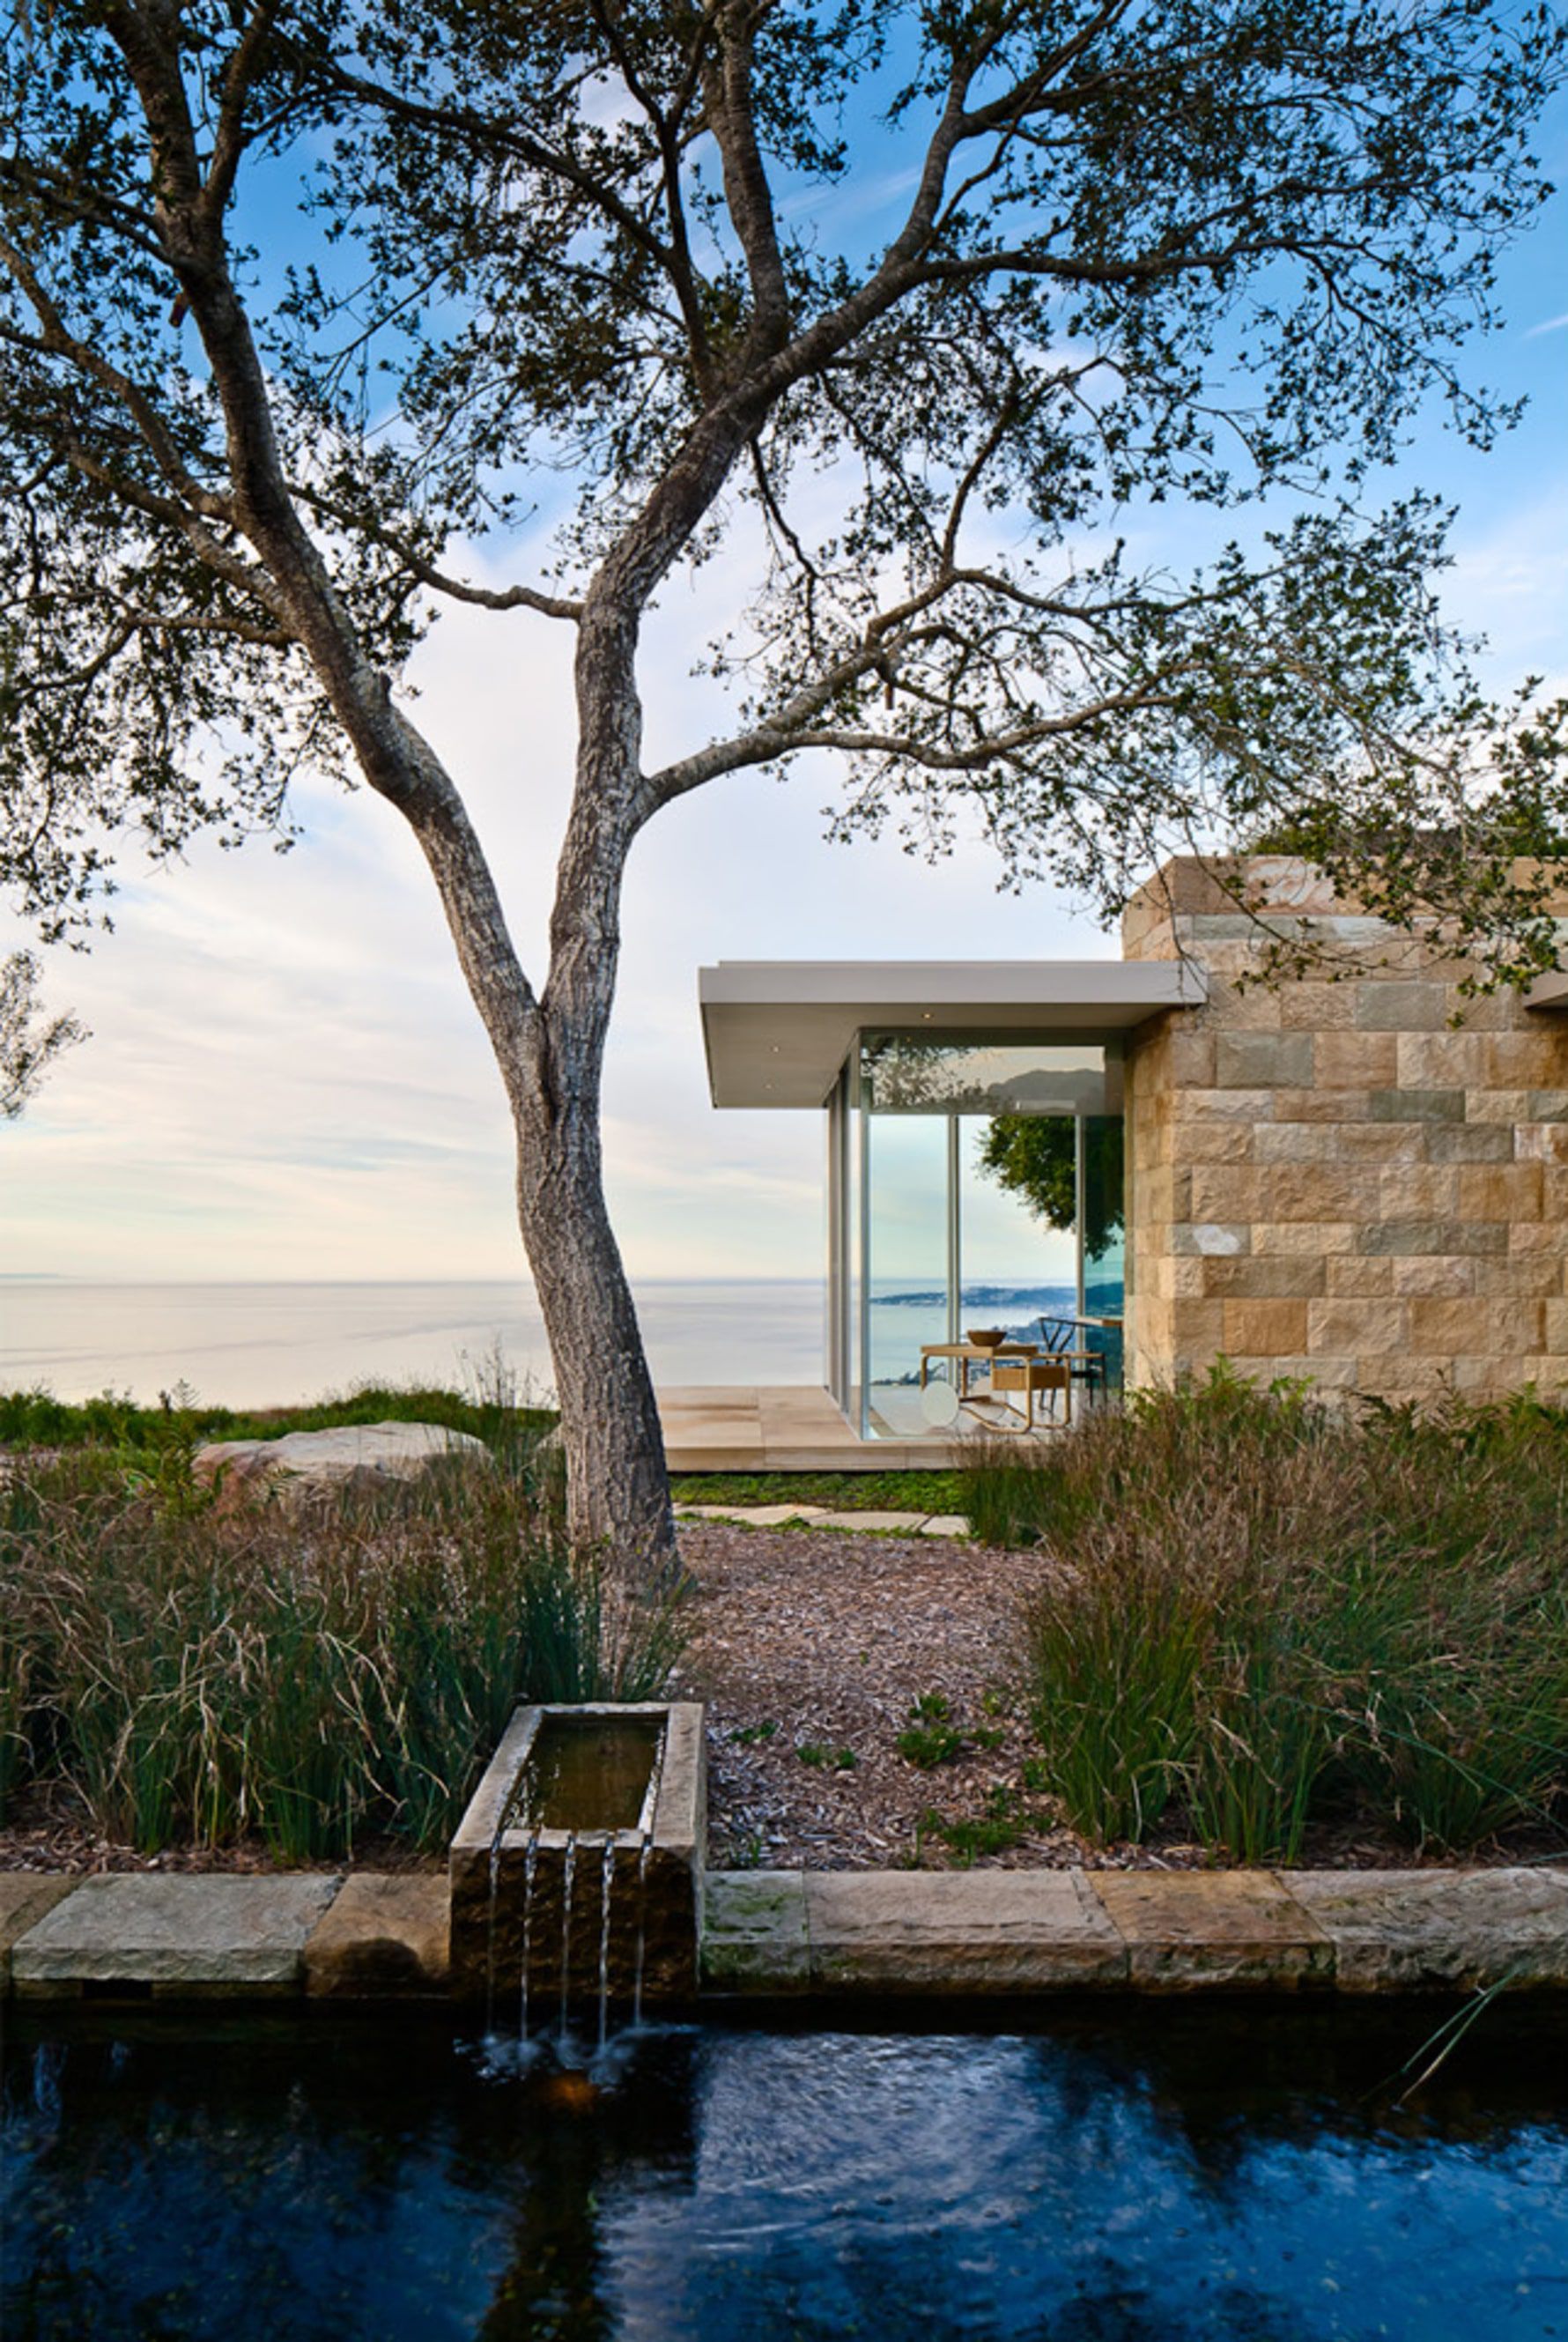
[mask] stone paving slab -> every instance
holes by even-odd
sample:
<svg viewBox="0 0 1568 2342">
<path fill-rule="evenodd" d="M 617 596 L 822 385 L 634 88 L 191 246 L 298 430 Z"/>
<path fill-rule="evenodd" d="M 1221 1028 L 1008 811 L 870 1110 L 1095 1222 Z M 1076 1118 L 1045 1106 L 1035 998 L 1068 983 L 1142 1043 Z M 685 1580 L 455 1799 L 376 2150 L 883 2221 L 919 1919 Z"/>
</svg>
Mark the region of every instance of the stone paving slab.
<svg viewBox="0 0 1568 2342">
<path fill-rule="evenodd" d="M 1124 1984 L 1128 1973 L 1126 1947 L 1077 1872 L 808 1872 L 804 1887 L 812 1984 L 822 1990 L 872 1986 L 886 1991 L 981 1993 L 1046 1990 L 1069 1986 Z"/>
<path fill-rule="evenodd" d="M 1568 1987 L 1568 1871 L 1543 1867 L 1469 1871 L 1303 1871 L 1290 1874 L 1290 1891 L 1333 1945 L 1338 1987 L 1352 1992 L 1483 1987 L 1507 1977 L 1514 1985 Z"/>
<path fill-rule="evenodd" d="M 972 1533 L 967 1516 L 953 1515 L 929 1516 L 921 1523 L 918 1533 L 925 1536 L 952 1539 L 967 1539 Z"/>
<path fill-rule="evenodd" d="M 1272 1872 L 1261 1871 L 1164 1872 L 1145 1871 L 1091 1873 L 1089 1886 L 1127 1947 L 1129 1980 L 1137 1987 L 1158 1990 L 1264 1987 L 1276 1989 L 1333 1979 L 1334 1948 L 1316 1921 Z"/>
<path fill-rule="evenodd" d="M 77 1877 L 18 1872 L 0 1874 L 0 1992 L 10 1981 L 12 1945 L 82 1883 Z"/>
<path fill-rule="evenodd" d="M 449 1983 L 449 1885 L 444 1874 L 409 1873 L 394 1874 L 357 1873 L 350 1876 L 305 1942 L 303 1954 L 305 1989 L 310 1997 L 337 1998 L 405 1997 L 444 1993 Z"/>
<path fill-rule="evenodd" d="M 805 1873 L 798 1870 L 780 1872 L 744 1871 L 709 1873 L 705 1884 L 702 1968 L 703 1984 L 723 1990 L 770 1993 L 804 1991 L 811 1981 Z"/>
<path fill-rule="evenodd" d="M 293 1993 L 300 1987 L 304 1946 L 340 1887 L 335 1875 L 299 1874 L 246 1877 L 137 1873 L 89 1877 L 15 1941 L 12 1952 L 13 1986 L 19 1997 L 69 1997 L 89 1985 L 149 1985 L 155 1996 L 195 1997 Z"/>
<path fill-rule="evenodd" d="M 861 1509 L 844 1511 L 825 1511 L 817 1516 L 812 1525 L 816 1527 L 861 1533 L 878 1532 L 901 1532 L 907 1535 L 918 1535 L 930 1516 L 902 1511 Z"/>
<path fill-rule="evenodd" d="M 763 1506 L 747 1506 L 704 1504 L 676 1506 L 678 1518 L 694 1517 L 734 1522 L 744 1526 L 774 1526 L 797 1520 L 816 1524 L 826 1517 L 824 1508 L 804 1504 L 795 1505 L 784 1504 Z"/>
</svg>

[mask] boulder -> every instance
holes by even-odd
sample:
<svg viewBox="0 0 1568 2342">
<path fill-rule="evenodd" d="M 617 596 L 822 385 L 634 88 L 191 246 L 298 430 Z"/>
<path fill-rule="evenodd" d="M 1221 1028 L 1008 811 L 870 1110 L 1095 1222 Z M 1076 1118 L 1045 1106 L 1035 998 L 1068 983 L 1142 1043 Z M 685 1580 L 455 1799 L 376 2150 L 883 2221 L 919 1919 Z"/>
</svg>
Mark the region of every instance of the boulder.
<svg viewBox="0 0 1568 2342">
<path fill-rule="evenodd" d="M 413 1422 L 390 1422 L 287 1434 L 275 1439 L 212 1442 L 197 1451 L 192 1466 L 198 1479 L 218 1483 L 221 1501 L 231 1503 L 263 1496 L 293 1511 L 346 1497 L 388 1497 L 414 1491 L 433 1474 L 458 1461 L 469 1466 L 490 1466 L 489 1451 L 479 1438 L 444 1426 Z"/>
</svg>

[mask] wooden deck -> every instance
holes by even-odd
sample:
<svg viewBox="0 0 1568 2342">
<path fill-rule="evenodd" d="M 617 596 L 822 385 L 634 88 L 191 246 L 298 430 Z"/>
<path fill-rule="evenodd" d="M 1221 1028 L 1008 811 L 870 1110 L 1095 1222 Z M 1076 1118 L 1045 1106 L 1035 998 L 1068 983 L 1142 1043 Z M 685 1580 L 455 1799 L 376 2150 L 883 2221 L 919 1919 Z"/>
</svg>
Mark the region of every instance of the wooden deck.
<svg viewBox="0 0 1568 2342">
<path fill-rule="evenodd" d="M 861 1472 L 945 1468 L 963 1461 L 971 1436 L 925 1435 L 860 1440 L 823 1387 L 805 1386 L 684 1386 L 661 1389 L 658 1400 L 670 1469 L 680 1472 L 829 1471 Z"/>
</svg>

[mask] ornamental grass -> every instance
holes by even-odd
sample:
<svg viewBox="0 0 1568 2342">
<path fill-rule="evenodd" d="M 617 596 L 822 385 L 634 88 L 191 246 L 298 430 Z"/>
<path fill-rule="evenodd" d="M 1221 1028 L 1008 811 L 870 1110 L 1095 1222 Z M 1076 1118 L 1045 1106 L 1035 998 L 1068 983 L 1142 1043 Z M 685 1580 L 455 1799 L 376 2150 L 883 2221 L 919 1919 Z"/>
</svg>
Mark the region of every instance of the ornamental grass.
<svg viewBox="0 0 1568 2342">
<path fill-rule="evenodd" d="M 1503 1406 L 1330 1411 L 1297 1385 L 1258 1390 L 1222 1367 L 1204 1383 L 1134 1396 L 1042 1455 L 989 1456 L 974 1469 L 968 1496 L 977 1533 L 999 1542 L 1038 1537 L 1056 1560 L 1024 1625 L 1029 1698 L 1049 1784 L 1072 1825 L 1102 1844 L 1180 1828 L 1218 1857 L 1250 1863 L 1296 1861 L 1309 1825 L 1350 1821 L 1423 1851 L 1463 1855 L 1521 1825 L 1568 1836 L 1568 1416 L 1527 1396 Z"/>
<path fill-rule="evenodd" d="M 0 1820 L 25 1784 L 67 1787 L 102 1835 L 149 1853 L 177 1843 L 215 1848 L 254 1837 L 288 1864 L 346 1856 L 365 1836 L 394 1835 L 425 1849 L 445 1843 L 516 1701 L 647 1696 L 659 1688 L 675 1650 L 670 1614 L 617 1610 L 612 1634 L 598 1571 L 572 1562 L 529 1473 L 453 1466 L 395 1511 L 361 1502 L 292 1518 L 276 1504 L 220 1508 L 172 1450 L 150 1475 L 126 1474 L 123 1461 L 85 1448 L 44 1463 L 21 1458 L 0 1495 Z"/>
</svg>

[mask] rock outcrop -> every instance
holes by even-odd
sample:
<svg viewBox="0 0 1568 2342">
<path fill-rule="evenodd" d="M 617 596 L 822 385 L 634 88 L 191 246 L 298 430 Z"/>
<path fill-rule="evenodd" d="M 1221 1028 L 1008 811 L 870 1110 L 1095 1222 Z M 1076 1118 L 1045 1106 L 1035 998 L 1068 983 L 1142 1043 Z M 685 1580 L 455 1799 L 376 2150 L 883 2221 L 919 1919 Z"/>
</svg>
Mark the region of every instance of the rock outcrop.
<svg viewBox="0 0 1568 2342">
<path fill-rule="evenodd" d="M 272 1439 L 208 1443 L 195 1453 L 193 1467 L 197 1478 L 218 1483 L 221 1502 L 233 1503 L 263 1496 L 295 1510 L 345 1497 L 385 1497 L 410 1494 L 432 1475 L 459 1461 L 467 1466 L 489 1466 L 489 1451 L 477 1437 L 439 1426 L 407 1421 L 292 1433 Z"/>
</svg>

